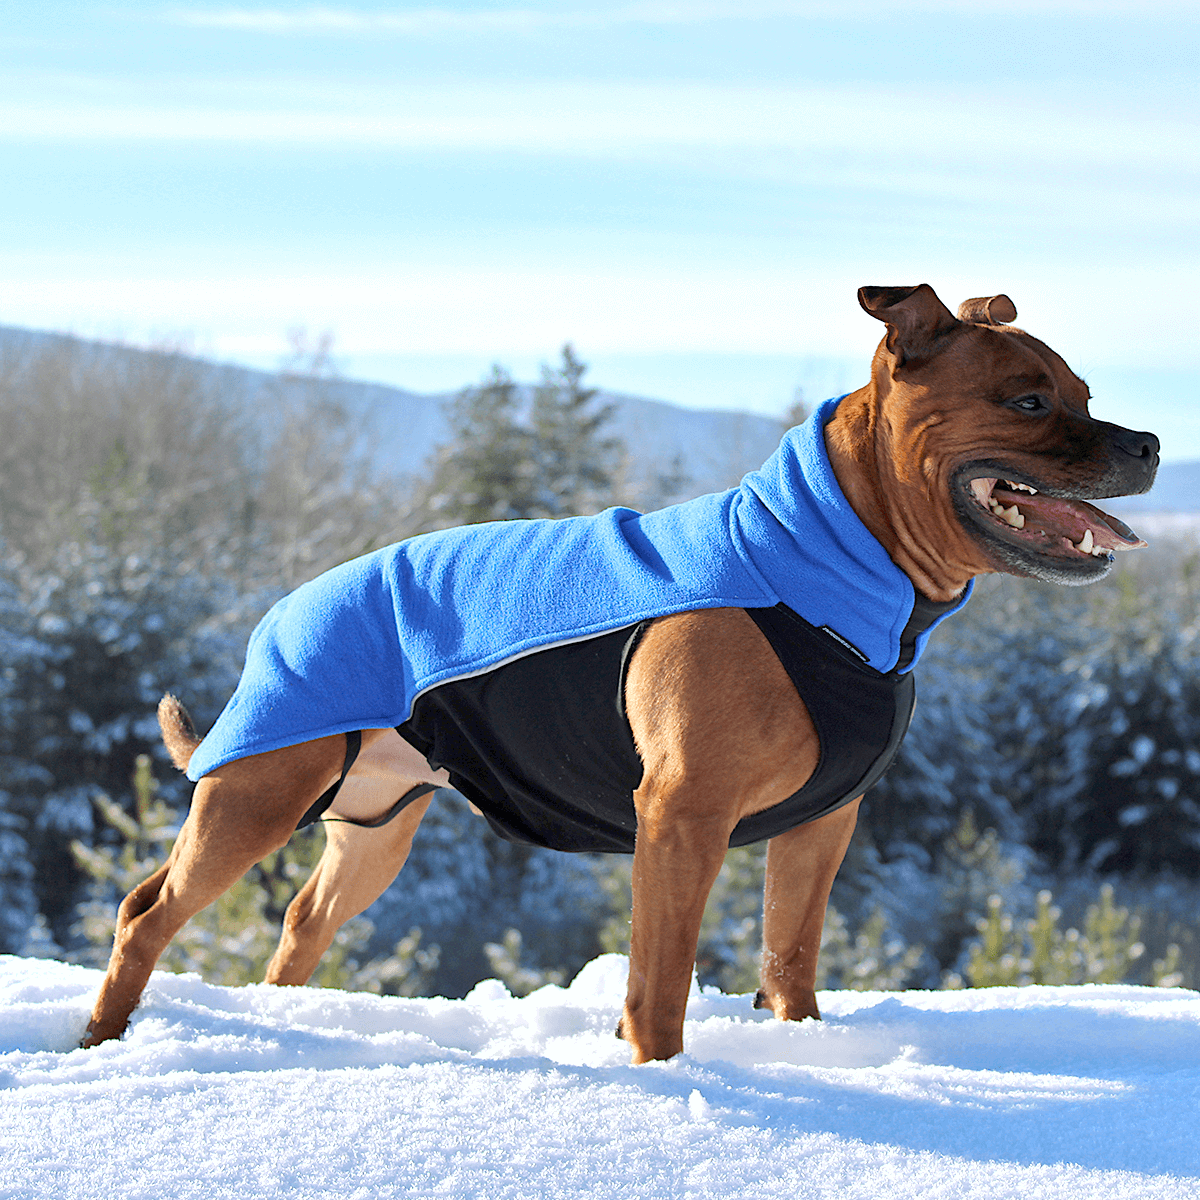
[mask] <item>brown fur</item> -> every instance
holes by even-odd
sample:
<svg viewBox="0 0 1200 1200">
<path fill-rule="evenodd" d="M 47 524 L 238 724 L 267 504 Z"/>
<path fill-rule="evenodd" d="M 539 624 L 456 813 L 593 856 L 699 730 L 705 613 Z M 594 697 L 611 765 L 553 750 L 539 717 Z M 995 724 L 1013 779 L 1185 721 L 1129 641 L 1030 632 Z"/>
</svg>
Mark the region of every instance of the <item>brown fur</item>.
<svg viewBox="0 0 1200 1200">
<path fill-rule="evenodd" d="M 164 744 L 175 767 L 181 771 L 186 771 L 192 755 L 201 740 L 195 730 L 189 714 L 179 700 L 174 695 L 167 693 L 159 702 L 157 716 Z"/>
<path fill-rule="evenodd" d="M 1095 490 L 1152 475 L 1149 435 L 1131 435 L 1087 416 L 1087 389 L 1052 351 L 1025 333 L 998 325 L 1016 314 L 1003 295 L 966 301 L 957 320 L 924 284 L 918 288 L 864 288 L 859 295 L 864 308 L 889 326 L 867 385 L 845 398 L 825 433 L 835 474 L 856 513 L 921 592 L 936 601 L 953 598 L 975 574 L 1010 568 L 987 542 L 971 532 L 954 506 L 955 473 L 966 463 L 1001 455 L 1059 486 Z M 629 986 L 620 1029 L 638 1063 L 680 1052 L 684 1011 L 704 905 L 737 821 L 794 794 L 813 773 L 821 749 L 810 717 L 765 638 L 742 609 L 716 609 L 662 617 L 647 630 L 630 663 L 625 704 L 645 772 L 634 798 L 637 815 Z M 340 735 L 244 759 L 214 771 L 197 784 L 191 812 L 166 864 L 122 902 L 112 958 L 84 1045 L 121 1035 L 158 955 L 185 920 L 220 894 L 259 858 L 288 841 L 298 819 L 340 773 L 344 741 Z M 768 846 L 761 987 L 755 1004 L 786 1020 L 820 1017 L 814 990 L 818 948 L 828 895 L 857 820 L 858 799 L 831 814 L 772 839 Z M 340 925 L 377 898 L 403 864 L 427 799 L 381 830 L 335 822 L 318 868 L 289 908 L 268 982 L 304 984 Z M 364 731 L 362 752 L 335 802 L 334 812 L 354 818 L 378 814 L 417 782 L 443 782 L 393 730 Z M 198 740 L 180 703 L 168 695 L 158 710 L 165 741 L 175 765 L 185 767 Z M 1052 414 L 1026 421 L 996 402 L 1017 387 L 1036 387 L 1052 399 Z M 1141 445 L 1141 475 L 1129 464 Z"/>
</svg>

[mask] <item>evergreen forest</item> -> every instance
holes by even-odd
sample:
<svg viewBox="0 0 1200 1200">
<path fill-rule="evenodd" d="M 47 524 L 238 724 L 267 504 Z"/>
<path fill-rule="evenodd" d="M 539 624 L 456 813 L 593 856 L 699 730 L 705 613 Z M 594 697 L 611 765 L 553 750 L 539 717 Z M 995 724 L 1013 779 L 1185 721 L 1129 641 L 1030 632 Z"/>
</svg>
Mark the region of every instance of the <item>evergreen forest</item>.
<svg viewBox="0 0 1200 1200">
<path fill-rule="evenodd" d="M 0 952 L 104 963 L 120 896 L 162 860 L 187 809 L 189 787 L 160 748 L 154 708 L 165 690 L 177 693 L 205 729 L 234 689 L 248 632 L 277 597 L 336 563 L 417 532 L 476 521 L 586 513 L 617 503 L 644 509 L 688 494 L 687 462 L 662 470 L 609 432 L 611 411 L 584 381 L 586 370 L 569 345 L 533 386 L 519 385 L 500 367 L 451 402 L 451 437 L 414 476 L 381 465 L 328 385 L 334 374 L 328 341 L 297 338 L 293 358 L 255 394 L 231 391 L 209 364 L 169 348 L 144 353 L 66 338 L 6 342 L 0 373 Z M 938 629 L 917 671 L 919 702 L 901 757 L 868 798 L 828 914 L 821 965 L 822 987 L 925 988 L 1098 981 L 1200 986 L 1196 914 L 1200 891 L 1200 547 L 1178 534 L 1123 560 L 1103 583 L 1075 589 L 1004 577 L 981 578 L 968 608 Z M 499 976 L 516 995 L 569 978 L 594 955 L 628 944 L 629 859 L 537 851 L 498 840 L 452 791 L 438 792 L 401 877 L 368 912 L 345 927 L 314 983 L 394 994 L 465 995 L 480 979 Z M 161 965 L 225 984 L 260 978 L 286 905 L 321 852 L 320 827 L 303 831 L 186 928 Z M 756 986 L 764 846 L 731 851 L 709 903 L 697 962 L 701 982 L 740 992 Z"/>
</svg>

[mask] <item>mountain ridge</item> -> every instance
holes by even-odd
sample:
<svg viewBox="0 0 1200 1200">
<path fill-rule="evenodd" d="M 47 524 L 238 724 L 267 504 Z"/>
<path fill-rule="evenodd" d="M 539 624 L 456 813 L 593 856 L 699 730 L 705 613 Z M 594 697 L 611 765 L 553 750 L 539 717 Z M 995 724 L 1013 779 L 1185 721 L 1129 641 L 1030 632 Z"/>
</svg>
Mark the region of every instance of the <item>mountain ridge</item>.
<svg viewBox="0 0 1200 1200">
<path fill-rule="evenodd" d="M 68 344 L 131 363 L 141 356 L 178 356 L 200 365 L 219 388 L 252 404 L 276 400 L 291 389 L 317 388 L 361 423 L 361 442 L 377 460 L 385 460 L 402 474 L 416 475 L 424 470 L 438 447 L 452 438 L 444 407 L 459 391 L 420 393 L 391 385 L 344 378 L 295 376 L 209 359 L 185 351 L 136 347 L 67 335 L 0 325 L 0 359 Z M 597 388 L 597 401 L 615 406 L 609 433 L 623 440 L 639 476 L 671 471 L 678 463 L 688 481 L 676 498 L 727 488 L 764 461 L 774 450 L 785 427 L 782 420 L 733 409 L 691 409 L 668 402 Z M 527 395 L 534 385 L 521 384 Z"/>
<path fill-rule="evenodd" d="M 289 377 L 259 368 L 214 360 L 182 350 L 146 348 L 52 332 L 0 325 L 0 358 L 67 343 L 136 362 L 137 356 L 176 355 L 198 364 L 214 378 L 217 386 L 252 403 L 285 394 L 289 387 L 317 387 L 360 421 L 364 447 L 402 473 L 415 476 L 426 469 L 438 445 L 451 440 L 444 407 L 457 391 L 422 393 L 388 384 L 339 377 Z M 693 409 L 679 404 L 597 387 L 597 400 L 615 407 L 610 432 L 624 441 L 632 464 L 645 476 L 681 468 L 686 480 L 673 500 L 734 486 L 746 471 L 756 468 L 773 452 L 785 428 L 783 420 L 737 409 Z M 1147 495 L 1106 500 L 1106 506 L 1120 513 L 1200 513 L 1200 460 L 1163 463 L 1153 490 Z M 522 384 L 526 393 L 535 385 Z"/>
</svg>

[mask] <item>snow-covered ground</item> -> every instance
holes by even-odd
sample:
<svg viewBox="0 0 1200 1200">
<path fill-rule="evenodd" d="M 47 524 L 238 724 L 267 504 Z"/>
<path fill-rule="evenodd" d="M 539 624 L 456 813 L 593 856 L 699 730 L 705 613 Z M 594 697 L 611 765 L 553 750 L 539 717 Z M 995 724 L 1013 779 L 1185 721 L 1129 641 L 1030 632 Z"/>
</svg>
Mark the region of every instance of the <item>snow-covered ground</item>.
<svg viewBox="0 0 1200 1200">
<path fill-rule="evenodd" d="M 514 999 L 495 980 L 482 984 L 465 1000 L 383 998 L 311 989 L 219 988 L 191 976 L 156 975 L 125 1039 L 87 1052 L 75 1049 L 100 977 L 96 971 L 43 960 L 0 958 L 0 1197 L 184 1200 L 193 1197 L 621 1197 L 1054 1198 L 1194 1197 L 1200 1193 L 1200 993 L 1116 986 L 822 995 L 826 1022 L 784 1025 L 753 1011 L 748 998 L 695 992 L 689 1006 L 685 1055 L 667 1064 L 630 1067 L 626 1047 L 613 1036 L 624 988 L 625 959 L 608 955 L 588 965 L 572 985 Z"/>
</svg>

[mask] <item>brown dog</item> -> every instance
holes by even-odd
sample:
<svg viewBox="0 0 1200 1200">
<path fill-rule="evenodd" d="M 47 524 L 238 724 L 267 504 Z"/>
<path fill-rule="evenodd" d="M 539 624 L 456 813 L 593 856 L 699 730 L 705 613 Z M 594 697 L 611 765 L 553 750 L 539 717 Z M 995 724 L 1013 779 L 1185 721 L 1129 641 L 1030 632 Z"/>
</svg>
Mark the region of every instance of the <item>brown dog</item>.
<svg viewBox="0 0 1200 1200">
<path fill-rule="evenodd" d="M 895 656 L 880 669 L 852 661 L 867 657 L 831 623 L 805 632 L 815 650 L 797 666 L 756 607 L 709 605 L 657 615 L 619 646 L 624 715 L 637 754 L 629 821 L 635 824 L 630 982 L 620 1029 L 638 1063 L 680 1052 L 684 1011 L 704 904 L 731 840 L 769 836 L 759 1005 L 788 1020 L 819 1016 L 814 991 L 817 952 L 829 891 L 853 831 L 861 794 L 895 752 L 911 707 L 911 680 Z M 1087 503 L 1089 499 L 1146 491 L 1156 474 L 1158 439 L 1090 418 L 1087 388 L 1048 347 L 1022 331 L 1003 327 L 1017 315 L 1006 296 L 966 301 L 955 318 L 927 287 L 860 289 L 862 308 L 888 325 L 866 386 L 842 399 L 824 427 L 823 446 L 854 521 L 910 582 L 908 607 L 931 616 L 954 607 L 976 574 L 1000 571 L 1069 583 L 1094 581 L 1110 569 L 1112 551 L 1143 545 L 1125 526 Z M 406 722 L 399 729 L 365 728 L 352 766 L 345 735 L 336 733 L 224 762 L 199 779 L 188 818 L 165 865 L 122 902 L 112 958 L 83 1044 L 120 1036 L 160 953 L 187 919 L 222 893 L 256 861 L 286 843 L 301 817 L 340 779 L 321 863 L 291 905 L 267 981 L 304 984 L 341 924 L 378 898 L 403 865 L 433 786 L 452 782 L 471 795 L 467 768 Z M 847 736 L 808 690 L 828 670 L 867 689 L 877 679 L 906 698 L 868 756 L 875 774 L 852 771 L 832 800 L 782 823 L 769 821 L 836 759 Z M 185 768 L 199 744 L 179 703 L 168 696 L 159 709 L 165 740 L 176 764 Z M 554 667 L 588 683 L 591 660 L 559 658 Z M 504 676 L 519 705 L 536 700 L 525 675 Z M 395 806 L 398 796 L 410 802 L 381 828 L 368 824 Z M 460 717 L 452 733 L 471 732 L 469 717 Z"/>
</svg>

